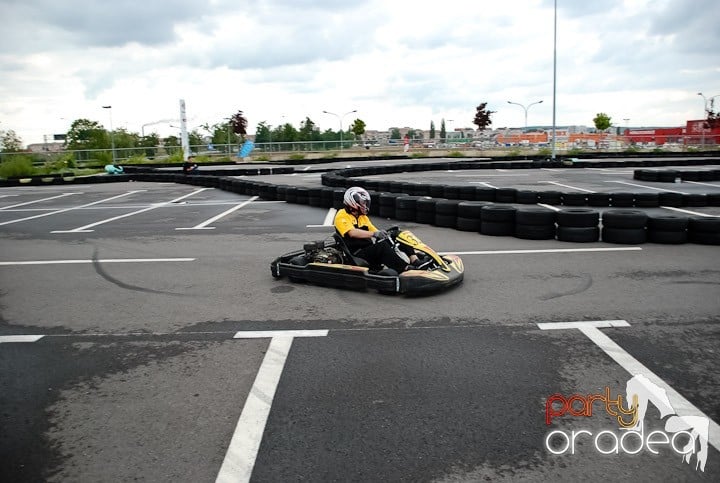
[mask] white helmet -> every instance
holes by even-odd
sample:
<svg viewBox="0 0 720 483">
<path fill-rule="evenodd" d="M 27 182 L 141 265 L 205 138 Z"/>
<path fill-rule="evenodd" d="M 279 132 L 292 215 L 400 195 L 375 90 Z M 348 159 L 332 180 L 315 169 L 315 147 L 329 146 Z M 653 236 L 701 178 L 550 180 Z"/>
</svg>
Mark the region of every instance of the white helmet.
<svg viewBox="0 0 720 483">
<path fill-rule="evenodd" d="M 343 200 L 345 207 L 352 211 L 367 215 L 369 211 L 370 207 L 371 198 L 368 192 L 363 187 L 351 187 L 346 190 Z"/>
</svg>

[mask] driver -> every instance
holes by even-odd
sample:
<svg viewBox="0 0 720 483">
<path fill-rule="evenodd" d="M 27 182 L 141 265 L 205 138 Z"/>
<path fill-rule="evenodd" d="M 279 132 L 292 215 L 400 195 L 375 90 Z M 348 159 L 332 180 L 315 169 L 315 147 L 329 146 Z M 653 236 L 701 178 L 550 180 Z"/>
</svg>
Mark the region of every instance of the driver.
<svg viewBox="0 0 720 483">
<path fill-rule="evenodd" d="M 371 199 L 369 194 L 363 187 L 349 187 L 344 194 L 343 202 L 345 207 L 337 212 L 333 222 L 337 232 L 344 240 L 348 248 L 353 254 L 366 260 L 371 266 L 383 264 L 399 273 L 414 268 L 414 264 L 418 263 L 418 258 L 410 247 L 401 246 L 401 250 L 408 255 L 412 266 L 397 254 L 387 233 L 375 227 L 367 215 L 369 211 Z"/>
</svg>

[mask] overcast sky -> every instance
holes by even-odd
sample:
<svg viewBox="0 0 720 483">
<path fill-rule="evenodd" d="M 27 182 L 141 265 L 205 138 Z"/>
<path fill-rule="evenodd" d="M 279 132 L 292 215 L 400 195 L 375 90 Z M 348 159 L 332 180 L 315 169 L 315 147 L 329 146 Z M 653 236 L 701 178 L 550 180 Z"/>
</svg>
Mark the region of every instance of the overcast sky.
<svg viewBox="0 0 720 483">
<path fill-rule="evenodd" d="M 553 114 L 553 0 L 452 0 L 448 1 L 406 0 L 113 0 L 0 0 L 0 130 L 14 129 L 25 143 L 42 142 L 44 134 L 65 133 L 74 119 L 87 118 L 109 127 L 111 112 L 113 127 L 140 133 L 142 125 L 179 117 L 179 99 L 186 100 L 189 130 L 203 123 L 215 123 L 243 109 L 253 133 L 258 122 L 298 124 L 308 116 L 322 129 L 339 129 L 339 120 L 322 110 L 342 115 L 354 109 L 359 112 L 344 117 L 345 128 L 357 117 L 365 121 L 368 129 L 385 130 L 393 126 L 428 129 L 432 119 L 439 130 L 441 118 L 449 119 L 448 128 L 471 127 L 476 105 L 485 101 L 494 112 L 492 127 L 524 126 L 524 108 L 506 103 L 510 100 L 524 105 L 543 100 L 529 109 L 528 125 L 552 125 Z M 720 2 L 716 0 L 558 0 L 556 125 L 591 125 L 596 112 L 606 112 L 618 126 L 678 126 L 703 117 L 702 91 L 708 98 L 720 93 Z M 178 131 L 167 123 L 144 127 L 146 131 L 169 135 Z"/>
</svg>

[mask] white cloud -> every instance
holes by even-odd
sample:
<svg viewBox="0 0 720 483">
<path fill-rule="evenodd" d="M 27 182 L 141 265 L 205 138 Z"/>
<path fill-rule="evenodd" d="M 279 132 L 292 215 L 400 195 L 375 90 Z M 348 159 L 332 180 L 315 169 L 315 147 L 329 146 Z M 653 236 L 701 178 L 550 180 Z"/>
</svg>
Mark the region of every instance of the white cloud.
<svg viewBox="0 0 720 483">
<path fill-rule="evenodd" d="M 431 120 L 453 119 L 452 127 L 471 126 L 475 105 L 485 101 L 493 111 L 493 127 L 524 124 L 523 109 L 507 104 L 508 99 L 525 105 L 543 99 L 529 111 L 528 124 L 552 123 L 553 4 L 551 0 L 509 0 L 489 3 L 466 0 L 442 3 L 425 0 L 408 1 L 260 0 L 195 2 L 191 0 L 126 0 L 109 3 L 97 1 L 0 0 L 5 22 L 0 38 L 0 129 L 14 129 L 26 143 L 42 141 L 42 135 L 66 131 L 73 119 L 84 117 L 107 124 L 109 115 L 100 106 L 112 104 L 113 126 L 139 132 L 143 124 L 178 117 L 178 100 L 186 99 L 191 128 L 206 122 L 214 123 L 242 108 L 252 129 L 260 122 L 298 124 L 308 116 L 322 129 L 337 128 L 337 119 L 322 113 L 324 109 L 341 114 L 357 109 L 345 122 L 361 117 L 370 129 L 386 129 L 393 125 L 428 128 Z M 709 96 L 720 93 L 720 57 L 717 52 L 720 34 L 714 23 L 720 16 L 720 3 L 713 0 L 616 0 L 604 2 L 558 2 L 557 124 L 591 124 L 596 112 L 607 112 L 616 124 L 647 125 L 677 126 L 704 113 L 698 90 Z M 175 130 L 166 125 L 149 127 L 164 135 Z"/>
</svg>

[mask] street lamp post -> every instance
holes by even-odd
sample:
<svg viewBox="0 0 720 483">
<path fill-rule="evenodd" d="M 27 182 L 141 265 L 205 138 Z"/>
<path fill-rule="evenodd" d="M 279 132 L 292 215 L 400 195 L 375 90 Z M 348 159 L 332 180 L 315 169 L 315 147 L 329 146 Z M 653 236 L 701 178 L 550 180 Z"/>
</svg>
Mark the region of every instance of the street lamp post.
<svg viewBox="0 0 720 483">
<path fill-rule="evenodd" d="M 111 142 L 111 149 L 112 161 L 114 165 L 116 161 L 115 155 L 114 134 L 112 123 L 112 107 L 113 106 L 109 105 L 107 106 L 103 106 L 102 105 L 103 109 L 108 109 L 109 111 L 110 130 Z"/>
<path fill-rule="evenodd" d="M 543 100 L 538 101 L 531 103 L 526 106 L 522 104 L 514 102 L 508 100 L 507 103 L 517 105 L 523 108 L 525 117 L 525 123 L 524 132 L 527 132 L 527 125 L 528 111 L 530 107 L 536 104 L 539 104 L 543 102 Z"/>
<path fill-rule="evenodd" d="M 358 110 L 354 110 L 347 112 L 341 116 L 335 113 L 324 110 L 323 109 L 323 113 L 327 114 L 332 115 L 338 118 L 340 126 L 340 149 L 342 152 L 343 148 L 343 124 L 342 122 L 345 116 L 349 114 L 356 113 L 357 111 Z"/>
<path fill-rule="evenodd" d="M 557 76 L 557 0 L 554 0 L 554 18 L 553 41 L 553 104 L 552 127 L 552 143 L 551 160 L 554 162 L 556 158 L 556 96 L 557 84 L 556 80 Z"/>
</svg>

